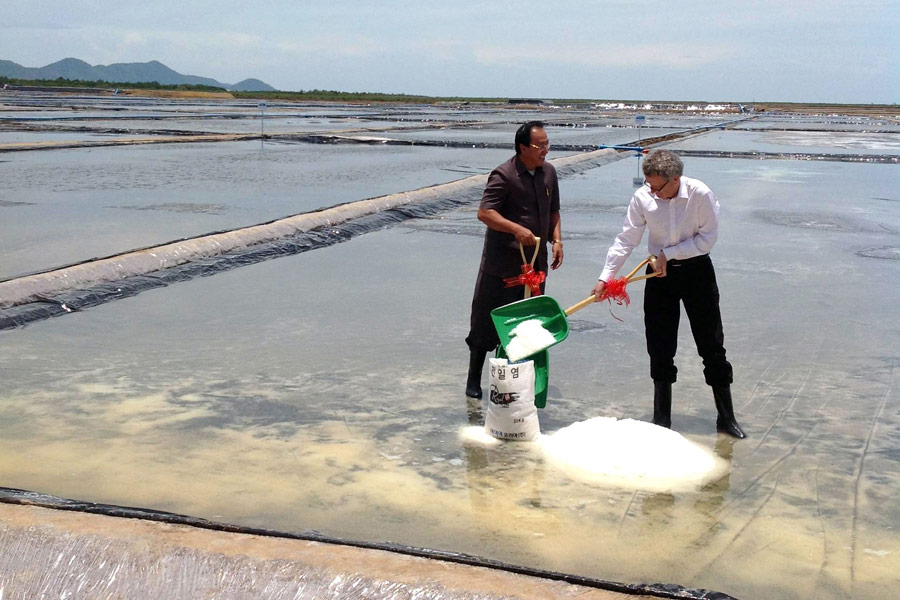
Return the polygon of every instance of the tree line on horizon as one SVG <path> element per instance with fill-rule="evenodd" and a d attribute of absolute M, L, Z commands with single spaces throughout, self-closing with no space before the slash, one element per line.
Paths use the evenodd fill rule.
<path fill-rule="evenodd" d="M 507 98 L 446 97 L 440 97 L 420 95 L 383 93 L 377 92 L 347 92 L 332 90 L 315 90 L 285 91 L 230 92 L 237 98 L 250 98 L 284 100 L 319 100 L 366 101 L 388 101 L 418 103 L 429 103 L 445 101 L 456 102 L 506 102 Z"/>
<path fill-rule="evenodd" d="M 64 78 L 31 80 L 0 76 L 0 86 L 7 85 L 37 87 L 59 87 L 113 89 L 140 89 L 176 91 L 192 91 L 229 93 L 236 98 L 284 100 L 362 101 L 429 103 L 441 101 L 474 102 L 506 102 L 507 98 L 441 97 L 419 95 L 370 92 L 345 92 L 334 90 L 266 91 L 230 91 L 224 88 L 199 84 L 161 84 L 157 82 L 113 82 L 102 80 L 81 80 Z"/>
<path fill-rule="evenodd" d="M 62 87 L 108 89 L 132 89 L 222 93 L 227 93 L 236 98 L 267 100 L 300 100 L 378 102 L 430 103 L 443 102 L 478 103 L 513 102 L 511 98 L 491 97 L 432 96 L 371 92 L 348 92 L 332 90 L 268 91 L 230 91 L 225 88 L 200 84 L 161 84 L 157 82 L 111 82 L 103 80 L 76 80 L 63 78 L 30 80 L 0 76 L 0 87 L 6 85 L 36 87 Z M 870 110 L 877 108 L 887 109 L 889 113 L 896 114 L 897 104 L 848 104 L 826 103 L 766 102 L 770 109 L 789 110 L 803 107 L 822 110 L 833 109 L 837 110 L 855 107 Z M 552 99 L 556 102 L 572 104 L 585 104 L 602 101 L 595 99 Z M 667 101 L 668 105 L 689 101 Z"/>
<path fill-rule="evenodd" d="M 0 85 L 14 85 L 36 87 L 69 87 L 111 89 L 154 89 L 180 91 L 228 92 L 225 88 L 198 84 L 161 84 L 157 82 L 110 82 L 102 80 L 73 80 L 60 77 L 52 80 L 45 79 L 31 80 L 12 78 L 0 76 Z"/>

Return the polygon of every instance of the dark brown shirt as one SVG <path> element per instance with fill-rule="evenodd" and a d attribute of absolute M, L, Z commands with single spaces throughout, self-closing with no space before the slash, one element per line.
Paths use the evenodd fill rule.
<path fill-rule="evenodd" d="M 559 211 L 559 189 L 556 169 L 547 161 L 531 175 L 516 155 L 493 170 L 489 177 L 480 206 L 481 209 L 493 209 L 509 220 L 527 227 L 536 236 L 541 238 L 539 254 L 535 263 L 535 270 L 547 272 L 548 268 L 547 244 L 550 240 L 550 214 Z M 522 258 L 518 243 L 513 235 L 487 228 L 485 236 L 481 267 L 482 272 L 501 277 L 510 277 L 521 273 Z M 530 262 L 535 247 L 525 247 L 526 260 Z"/>

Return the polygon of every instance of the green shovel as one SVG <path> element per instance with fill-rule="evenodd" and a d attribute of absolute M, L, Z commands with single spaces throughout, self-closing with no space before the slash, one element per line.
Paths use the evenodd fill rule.
<path fill-rule="evenodd" d="M 567 338 L 569 331 L 567 316 L 596 301 L 593 295 L 564 311 L 553 298 L 542 295 L 515 302 L 492 310 L 491 316 L 500 339 L 500 345 L 497 351 L 497 358 L 507 358 L 506 347 L 511 338 L 509 334 L 519 323 L 532 319 L 538 319 L 546 329 L 553 334 L 554 342 L 525 358 L 533 360 L 535 372 L 535 407 L 545 408 L 547 398 L 549 374 L 549 355 L 548 348 Z"/>
<path fill-rule="evenodd" d="M 512 330 L 521 323 L 531 320 L 538 320 L 543 328 L 552 334 L 554 341 L 520 359 L 525 359 L 551 347 L 566 339 L 569 333 L 568 316 L 597 301 L 593 294 L 564 311 L 554 298 L 544 295 L 528 298 L 499 307 L 491 311 L 491 317 L 499 338 L 501 347 L 508 356 L 508 345 L 514 336 L 509 336 Z M 657 276 L 657 272 L 635 277 L 635 273 L 648 263 L 655 264 L 655 257 L 649 256 L 623 278 L 626 284 Z"/>
<path fill-rule="evenodd" d="M 552 334 L 554 341 L 543 348 L 536 350 L 533 354 L 522 358 L 528 358 L 566 339 L 569 333 L 569 325 L 567 317 L 578 310 L 595 302 L 596 297 L 592 295 L 566 310 L 562 309 L 556 300 L 546 295 L 541 295 L 511 303 L 497 308 L 491 311 L 491 317 L 500 340 L 500 344 L 505 352 L 509 351 L 507 347 L 511 340 L 510 332 L 521 323 L 531 320 L 538 320 L 546 331 Z"/>

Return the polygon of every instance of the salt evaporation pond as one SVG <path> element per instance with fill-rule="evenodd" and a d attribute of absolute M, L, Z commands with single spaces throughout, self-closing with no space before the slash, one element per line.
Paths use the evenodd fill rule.
<path fill-rule="evenodd" d="M 15 207 L 16 222 L 7 221 L 0 244 L 0 279 L 173 240 L 260 223 L 345 202 L 448 182 L 467 175 L 486 172 L 508 157 L 508 150 L 486 149 L 473 154 L 470 150 L 385 146 L 294 144 L 247 142 L 106 147 L 67 151 L 6 153 L 6 172 L 13 173 L 0 198 Z"/>
<path fill-rule="evenodd" d="M 702 136 L 681 140 L 665 146 L 674 150 L 701 150 L 722 152 L 752 150 L 758 152 L 846 154 L 865 155 L 900 154 L 900 135 L 896 133 L 843 132 L 825 131 L 757 131 L 726 130 L 711 132 Z"/>
<path fill-rule="evenodd" d="M 716 436 L 714 408 L 685 322 L 681 330 L 672 429 L 729 464 L 728 474 L 697 488 L 659 492 L 575 477 L 529 444 L 469 445 L 459 432 L 484 422 L 484 403 L 463 396 L 468 311 L 481 245 L 474 206 L 405 222 L 329 247 L 156 289 L 95 308 L 0 333 L 0 485 L 85 500 L 175 512 L 251 527 L 320 532 L 346 539 L 392 542 L 466 553 L 511 563 L 618 581 L 665 581 L 728 593 L 739 598 L 886 598 L 900 590 L 900 395 L 898 388 L 900 181 L 896 165 L 687 157 L 687 173 L 707 181 L 722 202 L 722 227 L 714 255 L 722 298 L 727 346 L 735 370 L 734 405 L 748 440 Z M 640 308 L 642 289 L 635 285 L 629 309 L 596 305 L 578 312 L 568 339 L 551 350 L 550 391 L 540 424 L 548 435 L 593 417 L 649 420 L 652 401 Z M 629 158 L 561 180 L 565 265 L 549 276 L 548 291 L 565 307 L 587 296 L 597 276 L 606 248 L 619 228 L 638 161 Z M 366 161 L 383 160 L 399 169 L 414 155 L 439 165 L 497 163 L 498 150 L 417 148 L 398 154 L 371 147 L 326 147 L 336 161 L 317 176 L 344 200 L 378 195 L 365 182 L 386 182 Z M 17 194 L 2 196 L 2 254 L 10 257 L 9 234 L 41 236 L 42 224 L 20 216 L 49 189 L 69 186 L 53 164 L 78 163 L 79 150 L 0 157 L 7 181 L 23 161 L 48 178 L 41 182 L 12 178 Z M 165 203 L 209 203 L 229 190 L 212 179 L 165 189 Z M 242 145 L 156 146 L 152 152 L 163 161 L 189 151 L 238 163 Z M 82 239 L 68 238 L 34 268 L 6 262 L 9 273 L 80 259 Z M 217 215 L 174 216 L 153 225 L 152 211 L 130 212 L 158 237 L 185 217 L 195 232 Z M 115 231 L 130 226 L 111 209 L 91 216 Z M 279 168 L 243 189 L 278 187 Z M 407 190 L 434 182 L 413 173 L 397 185 Z M 266 202 L 289 206 L 287 187 Z M 89 183 L 76 203 L 89 213 Z M 108 246 L 134 247 L 127 234 Z M 100 194 L 117 187 L 114 173 Z M 516 120 L 500 109 L 495 119 Z M 356 175 L 340 176 L 348 164 Z"/>

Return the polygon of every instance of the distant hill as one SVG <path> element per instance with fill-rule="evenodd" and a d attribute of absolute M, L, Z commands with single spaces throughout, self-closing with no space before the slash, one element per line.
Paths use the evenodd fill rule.
<path fill-rule="evenodd" d="M 242 91 L 246 92 L 265 91 L 277 91 L 267 84 L 255 78 L 249 78 L 228 87 L 229 91 Z"/>
<path fill-rule="evenodd" d="M 183 75 L 156 61 L 141 63 L 120 63 L 93 66 L 81 60 L 73 58 L 66 58 L 51 64 L 37 68 L 26 67 L 7 60 L 0 60 L 0 76 L 17 79 L 34 80 L 53 80 L 59 78 L 74 80 L 120 82 L 155 82 L 166 85 L 190 84 L 220 87 L 230 91 L 277 91 L 272 87 L 257 79 L 246 79 L 236 84 L 221 83 L 213 79 L 191 75 Z"/>

